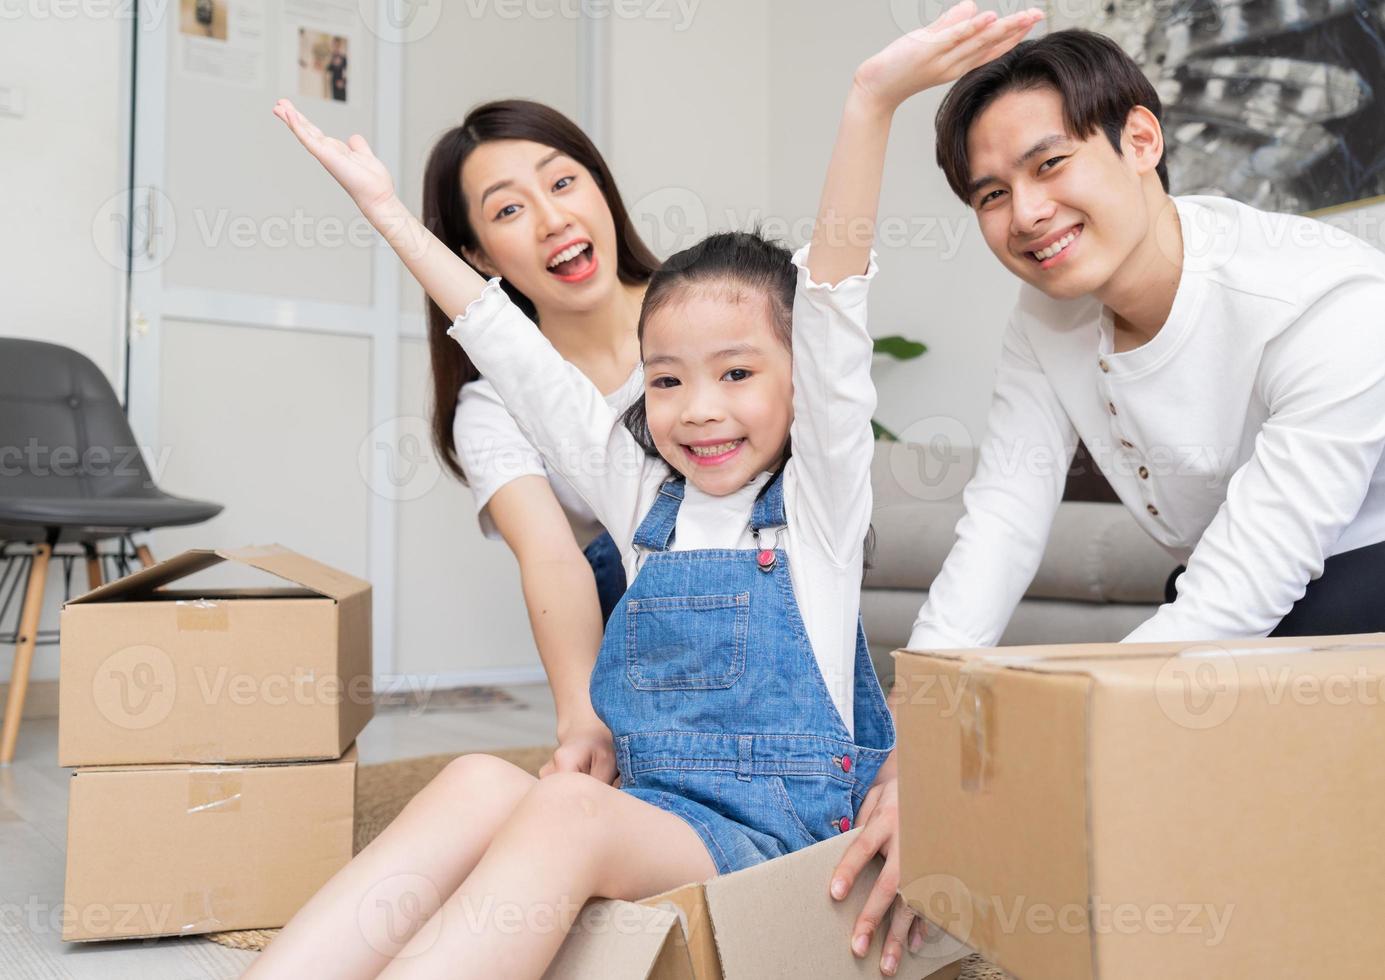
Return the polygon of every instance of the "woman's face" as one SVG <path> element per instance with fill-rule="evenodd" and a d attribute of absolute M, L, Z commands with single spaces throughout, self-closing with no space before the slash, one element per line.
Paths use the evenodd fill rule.
<path fill-rule="evenodd" d="M 461 170 L 462 192 L 480 248 L 466 251 L 466 258 L 488 275 L 500 275 L 535 303 L 536 308 L 578 311 L 595 308 L 618 286 L 616 233 L 610 208 L 591 173 L 582 165 L 553 147 L 525 140 L 499 140 L 482 144 L 469 155 Z"/>

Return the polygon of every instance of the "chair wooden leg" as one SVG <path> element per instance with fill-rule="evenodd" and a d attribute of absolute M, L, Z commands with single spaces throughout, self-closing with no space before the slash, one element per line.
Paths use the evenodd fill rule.
<path fill-rule="evenodd" d="M 102 566 L 96 545 L 86 545 L 84 549 L 85 553 L 85 560 L 89 592 L 104 584 Z"/>
<path fill-rule="evenodd" d="M 156 563 L 151 551 L 146 545 L 137 545 L 137 555 L 143 567 L 148 568 Z"/>
<path fill-rule="evenodd" d="M 36 547 L 19 624 L 18 636 L 3 723 L 0 733 L 0 765 L 8 765 L 13 759 L 39 625 L 46 579 L 53 546 L 46 543 Z"/>

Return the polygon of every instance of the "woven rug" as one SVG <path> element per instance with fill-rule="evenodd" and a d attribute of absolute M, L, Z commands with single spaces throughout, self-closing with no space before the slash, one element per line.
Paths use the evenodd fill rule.
<path fill-rule="evenodd" d="M 456 754 L 447 753 L 402 760 L 377 765 L 361 766 L 357 773 L 356 810 L 353 852 L 359 852 L 395 818 L 413 796 L 427 784 Z M 260 929 L 205 934 L 204 938 L 231 948 L 255 951 L 263 950 L 277 933 L 279 929 Z M 504 759 L 535 775 L 553 754 L 550 746 L 492 750 L 488 753 Z M 1008 980 L 1008 975 L 988 963 L 978 955 L 965 960 L 959 980 Z"/>
<path fill-rule="evenodd" d="M 384 713 L 399 712 L 414 715 L 426 712 L 441 711 L 460 711 L 473 712 L 499 709 L 516 710 L 527 710 L 529 706 L 498 687 L 488 686 L 465 686 L 433 690 L 396 689 L 375 692 L 374 701 L 377 710 Z"/>

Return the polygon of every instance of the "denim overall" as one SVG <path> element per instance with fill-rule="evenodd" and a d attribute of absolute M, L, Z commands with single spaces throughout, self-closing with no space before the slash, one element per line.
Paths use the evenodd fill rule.
<path fill-rule="evenodd" d="M 646 553 L 642 567 L 610 618 L 591 680 L 592 706 L 612 732 L 623 790 L 686 820 L 702 838 L 722 874 L 800 849 L 847 830 L 894 741 L 894 728 L 858 621 L 854 678 L 855 741 L 850 737 L 819 670 L 794 595 L 786 554 L 781 548 L 668 551 L 685 486 L 681 477 L 665 483 L 633 540 Z M 786 527 L 781 473 L 770 481 L 755 503 L 750 524 L 758 542 L 762 529 Z"/>
<path fill-rule="evenodd" d="M 584 549 L 584 556 L 592 568 L 598 593 L 603 625 L 608 622 L 616 604 L 625 591 L 626 585 L 625 574 L 619 550 L 608 532 L 604 531 Z"/>

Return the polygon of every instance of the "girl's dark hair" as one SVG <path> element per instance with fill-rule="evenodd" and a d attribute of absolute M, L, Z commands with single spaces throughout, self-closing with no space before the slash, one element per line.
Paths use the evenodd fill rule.
<path fill-rule="evenodd" d="M 528 140 L 560 151 L 586 168 L 600 188 L 614 219 L 617 247 L 617 276 L 623 284 L 647 283 L 659 262 L 635 232 L 613 176 L 597 148 L 575 123 L 553 108 L 533 101 L 515 99 L 487 102 L 472 109 L 460 125 L 444 133 L 431 149 L 424 175 L 422 223 L 460 258 L 464 248 L 477 249 L 479 239 L 468 217 L 460 179 L 462 166 L 479 145 L 498 140 Z M 459 344 L 445 334 L 451 323 L 442 310 L 428 299 L 428 334 L 433 380 L 432 440 L 438 457 L 463 483 L 466 479 L 455 451 L 452 428 L 460 387 L 479 377 L 479 372 Z M 502 278 L 502 288 L 528 317 L 538 320 L 533 302 Z"/>
<path fill-rule="evenodd" d="M 1083 140 L 1101 129 L 1119 157 L 1121 153 L 1121 136 L 1131 109 L 1142 105 L 1160 120 L 1163 112 L 1156 90 L 1138 66 L 1111 38 L 1083 29 L 1069 29 L 1021 43 L 1006 54 L 965 74 L 948 92 L 936 115 L 937 159 L 953 191 L 969 205 L 969 186 L 972 180 L 967 149 L 968 133 L 981 112 L 1000 96 L 1011 91 L 1047 87 L 1055 89 L 1061 98 L 1065 123 L 1070 135 Z M 1166 192 L 1170 188 L 1166 161 L 1162 158 L 1155 169 Z"/>
<path fill-rule="evenodd" d="M 775 334 L 788 349 L 792 350 L 792 315 L 797 278 L 791 251 L 779 243 L 768 240 L 757 230 L 746 232 L 729 232 L 714 234 L 667 259 L 654 273 L 645 292 L 638 325 L 641 348 L 649 317 L 696 290 L 719 292 L 738 297 L 748 294 L 763 296 L 769 304 Z M 642 394 L 623 415 L 623 422 L 648 456 L 660 456 L 648 429 L 645 400 Z"/>

